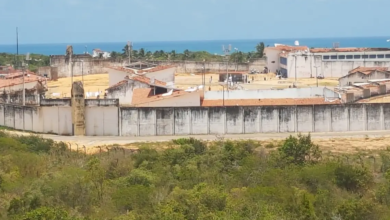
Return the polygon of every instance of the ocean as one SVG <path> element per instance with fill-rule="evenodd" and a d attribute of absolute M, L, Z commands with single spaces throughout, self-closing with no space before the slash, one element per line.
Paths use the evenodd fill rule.
<path fill-rule="evenodd" d="M 149 42 L 133 42 L 133 48 L 136 50 L 143 48 L 147 51 L 151 51 L 162 50 L 168 52 L 174 50 L 178 53 L 180 53 L 187 49 L 191 51 L 206 51 L 215 54 L 222 54 L 222 45 L 226 46 L 231 45 L 232 51 L 236 48 L 240 51 L 245 52 L 255 51 L 255 46 L 260 42 L 264 42 L 265 46 L 272 46 L 276 43 L 294 45 L 295 40 L 298 40 L 300 45 L 311 47 L 315 47 L 328 48 L 332 47 L 335 42 L 339 43 L 339 47 L 390 47 L 390 42 L 387 42 L 387 37 L 358 37 L 354 38 L 318 38 L 296 39 L 269 39 L 247 40 L 221 40 L 199 41 L 181 41 Z M 75 54 L 80 54 L 85 52 L 86 50 L 91 54 L 93 49 L 98 48 L 104 51 L 114 51 L 121 52 L 127 42 L 117 42 L 115 43 L 79 43 L 69 44 L 65 43 L 49 44 L 19 44 L 19 53 L 22 54 L 31 53 L 49 55 L 60 55 L 65 54 L 66 46 L 72 44 Z M 0 52 L 11 53 L 16 53 L 16 44 L 12 45 L 0 45 Z"/>

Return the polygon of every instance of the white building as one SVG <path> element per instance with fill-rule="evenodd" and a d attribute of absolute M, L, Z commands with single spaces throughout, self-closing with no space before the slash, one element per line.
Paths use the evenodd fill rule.
<path fill-rule="evenodd" d="M 267 58 L 267 66 L 270 72 L 271 72 L 275 73 L 281 69 L 280 64 L 282 63 L 286 63 L 280 59 L 281 55 L 295 51 L 308 51 L 309 48 L 306 46 L 292 46 L 279 44 L 275 44 L 275 46 L 273 47 L 266 47 L 264 51 L 265 55 Z"/>
<path fill-rule="evenodd" d="M 338 78 L 347 75 L 350 70 L 359 67 L 390 67 L 390 48 L 317 48 L 308 50 L 300 47 L 296 48 L 289 46 L 284 45 L 270 48 L 266 48 L 265 52 L 267 57 L 267 61 L 271 72 L 276 72 L 278 69 L 282 75 L 288 78 L 303 78 L 316 77 L 316 75 Z M 278 55 L 280 60 L 276 59 Z"/>
<path fill-rule="evenodd" d="M 105 58 L 105 59 L 110 57 L 111 56 L 109 52 L 106 52 L 99 49 L 94 49 L 93 52 L 92 57 L 97 58 Z"/>
<path fill-rule="evenodd" d="M 163 66 L 148 65 L 143 63 L 135 63 L 130 66 L 124 67 L 111 67 L 106 69 L 109 75 L 109 86 L 114 85 L 121 81 L 127 76 L 144 76 L 153 79 L 159 80 L 167 83 L 167 86 L 173 87 L 175 78 L 176 66 L 169 65 Z"/>

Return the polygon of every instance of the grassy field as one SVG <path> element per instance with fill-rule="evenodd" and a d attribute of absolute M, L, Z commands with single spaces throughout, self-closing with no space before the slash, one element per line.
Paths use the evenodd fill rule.
<path fill-rule="evenodd" d="M 277 79 L 273 73 L 263 74 L 249 75 L 251 83 L 242 86 L 246 89 L 258 89 L 281 88 L 287 88 L 294 83 L 294 79 L 285 79 L 281 80 Z M 104 90 L 108 88 L 109 82 L 108 74 L 95 74 L 83 76 L 84 86 L 85 92 L 104 92 Z M 56 97 L 69 97 L 72 79 L 69 77 L 67 78 L 61 78 L 56 81 L 48 81 L 48 91 L 45 95 L 50 98 L 57 98 L 52 96 L 53 93 L 58 93 L 61 95 Z M 177 73 L 175 77 L 175 83 L 177 88 L 182 89 L 186 89 L 189 87 L 197 86 L 202 84 L 202 75 L 197 75 L 185 73 Z M 212 73 L 206 73 L 206 89 L 217 90 L 222 90 L 222 88 L 218 82 L 218 74 Z M 298 87 L 311 87 L 316 86 L 317 80 L 313 78 L 307 78 L 303 79 L 298 79 L 297 82 Z M 333 87 L 339 83 L 336 78 L 329 78 L 318 80 L 319 86 L 324 86 Z M 81 81 L 82 77 L 73 77 L 73 81 Z M 209 83 L 210 77 L 212 77 L 212 84 Z"/>

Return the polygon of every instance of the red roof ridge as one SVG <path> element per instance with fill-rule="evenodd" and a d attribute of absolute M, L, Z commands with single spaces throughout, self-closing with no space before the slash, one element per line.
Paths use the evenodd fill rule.
<path fill-rule="evenodd" d="M 133 74 L 136 73 L 131 69 L 126 68 L 122 67 L 110 66 L 108 68 L 116 70 L 125 72 Z"/>
<path fill-rule="evenodd" d="M 157 66 L 150 69 L 144 70 L 138 70 L 137 73 L 147 73 L 154 72 L 167 69 L 172 68 L 177 66 L 174 65 L 159 65 L 161 66 Z"/>
<path fill-rule="evenodd" d="M 152 85 L 164 87 L 166 86 L 166 82 L 165 82 L 158 80 L 155 79 L 154 82 L 154 84 L 152 84 L 151 79 L 145 76 L 135 75 L 133 76 L 132 76 L 127 79 L 125 79 L 107 88 L 106 90 L 109 90 L 116 87 L 128 82 L 128 80 L 131 80 L 136 81 L 150 85 Z"/>
<path fill-rule="evenodd" d="M 172 92 L 172 94 L 167 96 L 163 96 L 163 94 L 160 94 L 151 96 L 149 92 L 149 95 L 145 97 L 141 97 L 145 95 L 146 90 L 140 90 L 134 93 L 133 94 L 133 98 L 132 105 L 138 105 L 153 102 L 161 100 L 173 98 L 188 94 L 191 92 L 182 91 L 182 90 Z"/>
<path fill-rule="evenodd" d="M 221 100 L 223 99 L 217 100 L 203 100 L 201 104 L 204 107 L 221 106 L 225 105 L 226 106 L 282 106 L 287 106 L 306 105 L 310 105 L 333 104 L 341 104 L 340 100 L 339 100 L 332 102 L 328 102 L 323 98 L 282 98 L 278 99 L 231 99 Z"/>

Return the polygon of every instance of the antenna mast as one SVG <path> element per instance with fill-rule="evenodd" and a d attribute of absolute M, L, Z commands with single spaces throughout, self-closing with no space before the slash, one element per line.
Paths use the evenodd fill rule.
<path fill-rule="evenodd" d="M 228 66 L 229 57 L 231 49 L 231 45 L 230 43 L 226 49 L 224 44 L 223 46 L 222 44 L 222 51 L 223 49 L 224 56 L 226 63 L 226 82 L 228 85 L 229 81 Z"/>
<path fill-rule="evenodd" d="M 18 50 L 18 27 L 16 27 L 16 62 L 15 66 L 16 64 L 16 70 L 19 66 L 19 62 L 18 55 L 19 55 Z"/>

